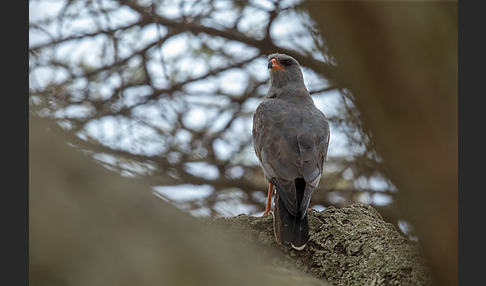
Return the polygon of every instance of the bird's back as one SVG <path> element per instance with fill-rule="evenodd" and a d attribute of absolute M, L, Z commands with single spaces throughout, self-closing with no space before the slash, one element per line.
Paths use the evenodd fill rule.
<path fill-rule="evenodd" d="M 288 101 L 281 99 L 267 99 L 262 102 L 255 112 L 253 134 L 255 151 L 260 161 L 266 177 L 276 188 L 274 208 L 274 227 L 276 239 L 279 244 L 288 244 L 297 249 L 301 249 L 305 246 L 308 239 L 308 230 L 307 211 L 313 191 L 319 182 L 327 152 L 329 137 L 329 126 L 323 114 L 312 102 L 307 103 Z"/>
<path fill-rule="evenodd" d="M 304 104 L 297 102 L 293 102 L 281 99 L 267 99 L 261 103 L 254 114 L 253 127 L 253 136 L 255 152 L 262 163 L 267 165 L 273 162 L 271 168 L 274 172 L 269 171 L 265 174 L 269 180 L 274 176 L 287 180 L 293 180 L 299 177 L 304 177 L 308 180 L 316 179 L 317 173 L 322 171 L 320 164 L 314 164 L 313 161 L 317 161 L 327 153 L 327 146 L 329 138 L 329 125 L 323 113 L 312 103 Z"/>

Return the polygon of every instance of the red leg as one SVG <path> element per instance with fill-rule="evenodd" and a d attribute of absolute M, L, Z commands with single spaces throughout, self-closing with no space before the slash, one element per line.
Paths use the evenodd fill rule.
<path fill-rule="evenodd" d="M 268 191 L 267 200 L 266 208 L 262 216 L 267 216 L 269 213 L 271 209 L 271 201 L 273 190 L 273 185 L 270 181 L 269 183 L 269 187 Z"/>

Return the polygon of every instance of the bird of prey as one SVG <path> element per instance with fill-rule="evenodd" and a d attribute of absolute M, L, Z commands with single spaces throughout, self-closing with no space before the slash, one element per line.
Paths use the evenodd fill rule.
<path fill-rule="evenodd" d="M 266 180 L 269 184 L 268 195 L 266 209 L 263 215 L 269 215 L 272 195 L 274 192 L 273 222 L 276 241 L 280 245 L 286 245 L 298 250 L 304 249 L 309 238 L 309 228 L 307 214 L 311 197 L 321 178 L 326 158 L 330 136 L 329 124 L 325 116 L 315 105 L 305 85 L 300 65 L 293 57 L 283 54 L 276 53 L 268 56 L 268 67 L 270 71 L 269 90 L 253 115 L 253 126 L 252 133 L 254 149 L 258 158 Z"/>

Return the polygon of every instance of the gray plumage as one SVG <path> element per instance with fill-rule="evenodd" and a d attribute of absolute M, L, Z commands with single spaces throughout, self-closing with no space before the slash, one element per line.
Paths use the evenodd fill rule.
<path fill-rule="evenodd" d="M 254 113 L 252 130 L 254 149 L 259 160 L 266 179 L 276 187 L 275 201 L 273 210 L 275 235 L 278 243 L 290 244 L 297 249 L 303 249 L 308 239 L 308 231 L 307 212 L 312 195 L 320 180 L 327 155 L 330 133 L 328 123 L 325 116 L 315 105 L 305 86 L 302 72 L 299 63 L 293 58 L 287 55 L 276 53 L 268 57 L 270 73 L 270 86 L 267 94 Z"/>

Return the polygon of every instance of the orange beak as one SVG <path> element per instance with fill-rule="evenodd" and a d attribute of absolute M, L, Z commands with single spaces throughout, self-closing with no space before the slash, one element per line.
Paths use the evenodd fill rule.
<path fill-rule="evenodd" d="M 268 64 L 268 68 L 272 70 L 277 69 L 282 70 L 286 70 L 280 65 L 279 65 L 275 59 L 272 59 Z"/>

